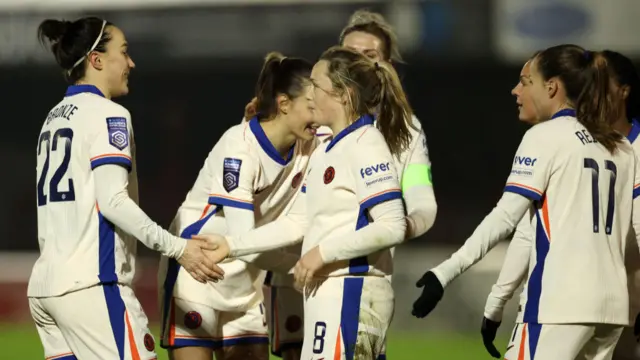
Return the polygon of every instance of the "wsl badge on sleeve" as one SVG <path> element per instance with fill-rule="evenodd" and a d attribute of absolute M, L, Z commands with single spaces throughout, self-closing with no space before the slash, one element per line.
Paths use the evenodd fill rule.
<path fill-rule="evenodd" d="M 240 171 L 242 160 L 233 158 L 225 158 L 223 165 L 223 186 L 226 191 L 230 192 L 237 188 L 239 183 Z"/>
<path fill-rule="evenodd" d="M 122 117 L 110 117 L 106 119 L 109 138 L 109 144 L 122 151 L 129 145 L 129 139 L 126 118 Z"/>

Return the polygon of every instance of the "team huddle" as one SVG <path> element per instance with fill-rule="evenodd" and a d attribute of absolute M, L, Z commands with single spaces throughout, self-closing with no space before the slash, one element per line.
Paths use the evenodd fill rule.
<path fill-rule="evenodd" d="M 130 112 L 111 100 L 129 93 L 128 76 L 134 66 L 123 31 L 105 20 L 89 16 L 72 22 L 45 19 L 38 31 L 41 41 L 47 41 L 70 86 L 44 122 L 37 144 L 37 188 L 39 256 L 29 281 L 29 305 L 47 359 L 156 359 L 156 344 L 144 312 L 131 287 L 135 266 L 137 240 L 161 254 L 158 283 L 162 325 L 159 343 L 173 360 L 269 359 L 269 351 L 285 359 L 386 359 L 386 337 L 394 314 L 393 247 L 428 232 L 437 214 L 425 133 L 411 109 L 393 64 L 402 61 L 393 30 L 380 14 L 356 10 L 339 36 L 339 44 L 324 51 L 315 63 L 277 53 L 268 53 L 243 120 L 226 131 L 216 142 L 168 230 L 155 223 L 138 206 L 135 146 Z M 634 148 L 640 131 L 640 81 L 630 60 L 618 53 L 589 51 L 574 45 L 559 45 L 538 52 L 525 64 L 512 94 L 518 99 L 519 119 L 532 125 L 520 144 L 501 200 L 458 251 L 417 280 L 422 293 L 412 306 L 415 317 L 426 317 L 443 297 L 445 287 L 515 231 L 500 275 L 488 298 L 481 329 L 484 345 L 493 358 L 501 355 L 493 344 L 506 302 L 524 282 L 519 312 L 505 359 L 637 359 L 634 326 L 640 307 L 640 292 L 635 290 L 640 267 L 639 237 L 640 231 L 640 164 Z M 269 308 L 263 306 L 263 284 L 270 288 Z"/>

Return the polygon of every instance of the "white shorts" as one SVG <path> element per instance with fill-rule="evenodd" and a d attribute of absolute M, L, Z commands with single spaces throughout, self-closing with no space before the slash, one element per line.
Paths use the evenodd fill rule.
<path fill-rule="evenodd" d="M 46 359 L 100 359 L 143 360 L 156 359 L 154 339 L 148 327 L 148 321 L 131 287 L 115 284 L 95 286 L 56 297 L 38 298 L 29 298 L 30 310 L 43 346 Z"/>
<path fill-rule="evenodd" d="M 269 343 L 264 306 L 260 304 L 245 312 L 230 312 L 216 310 L 208 306 L 173 297 L 168 310 L 168 320 L 163 326 L 161 346 L 165 348 L 190 346 L 197 347 L 208 347 L 214 350 L 228 346 L 239 345 Z"/>
<path fill-rule="evenodd" d="M 633 327 L 625 327 L 619 340 L 614 351 L 613 360 L 640 360 L 640 347 L 633 332 Z"/>
<path fill-rule="evenodd" d="M 618 325 L 598 324 L 542 324 L 516 323 L 504 357 L 507 360 L 523 360 L 542 359 L 565 360 L 583 359 L 596 360 L 607 360 L 612 358 L 614 350 L 624 327 Z"/>
<path fill-rule="evenodd" d="M 282 352 L 290 348 L 301 348 L 303 343 L 303 328 L 304 310 L 303 305 L 304 301 L 301 293 L 290 287 L 278 286 L 270 286 L 271 293 L 269 305 L 269 328 L 271 348 L 271 352 L 278 357 L 282 357 Z"/>
<path fill-rule="evenodd" d="M 394 303 L 394 294 L 389 280 L 383 277 L 365 276 L 361 277 L 331 277 L 323 281 L 309 294 L 305 295 L 304 312 L 304 340 L 301 358 L 306 359 L 324 357 L 328 359 L 353 360 L 358 353 L 358 359 L 377 359 L 381 354 L 387 331 L 393 317 Z"/>

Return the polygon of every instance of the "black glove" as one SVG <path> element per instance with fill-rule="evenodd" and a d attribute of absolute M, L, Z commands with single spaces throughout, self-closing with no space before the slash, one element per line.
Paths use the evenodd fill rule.
<path fill-rule="evenodd" d="M 635 319 L 634 328 L 634 334 L 636 338 L 637 342 L 640 342 L 640 314 L 638 314 Z"/>
<path fill-rule="evenodd" d="M 483 340 L 483 344 L 490 355 L 495 358 L 500 358 L 501 356 L 500 352 L 498 351 L 493 343 L 495 339 L 497 331 L 501 323 L 502 322 L 496 322 L 483 317 L 481 332 Z"/>
<path fill-rule="evenodd" d="M 419 318 L 423 318 L 431 312 L 442 298 L 444 290 L 442 285 L 433 272 L 429 271 L 428 270 L 416 284 L 417 288 L 424 287 L 421 296 L 414 302 L 413 306 L 412 315 L 413 315 Z"/>

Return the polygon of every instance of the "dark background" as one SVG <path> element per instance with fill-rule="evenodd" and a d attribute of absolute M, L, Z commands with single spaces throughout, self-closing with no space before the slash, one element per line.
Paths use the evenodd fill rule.
<path fill-rule="evenodd" d="M 0 216 L 0 250 L 37 250 L 35 183 L 36 144 L 41 125 L 50 108 L 62 98 L 66 86 L 52 56 L 38 45 L 35 39 L 36 25 L 45 17 L 74 18 L 87 14 L 103 16 L 122 28 L 130 43 L 130 53 L 137 66 L 130 78 L 131 95 L 117 100 L 131 111 L 137 144 L 141 207 L 155 220 L 167 227 L 192 184 L 208 153 L 223 132 L 240 121 L 246 103 L 252 98 L 254 85 L 265 54 L 273 50 L 314 59 L 326 48 L 336 43 L 337 36 L 353 10 L 364 5 L 346 3 L 323 5 L 197 7 L 109 11 L 70 12 L 63 9 L 52 13 L 29 11 L 21 13 L 0 13 L 0 89 L 2 125 L 0 132 L 1 187 Z M 526 58 L 503 57 L 504 47 L 498 50 L 494 26 L 508 14 L 498 14 L 494 0 L 455 0 L 416 2 L 372 2 L 368 8 L 382 11 L 397 28 L 406 63 L 398 67 L 412 105 L 426 132 L 433 169 L 433 178 L 439 213 L 434 227 L 423 240 L 411 242 L 412 247 L 434 242 L 461 244 L 498 200 L 509 172 L 511 159 L 527 126 L 518 122 L 515 100 L 510 91 L 517 83 L 520 69 Z M 543 44 L 552 45 L 572 38 L 543 35 L 529 53 Z"/>

